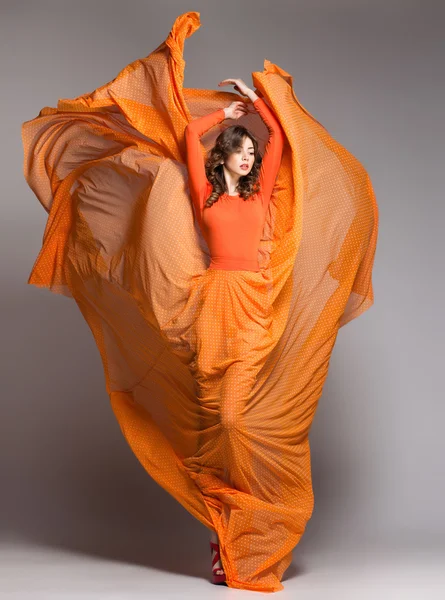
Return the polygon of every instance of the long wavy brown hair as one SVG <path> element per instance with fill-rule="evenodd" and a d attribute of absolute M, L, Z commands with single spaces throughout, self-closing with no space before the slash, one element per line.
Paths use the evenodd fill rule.
<path fill-rule="evenodd" d="M 259 180 L 259 174 L 262 161 L 262 156 L 259 151 L 259 147 L 257 139 L 246 127 L 239 125 L 234 125 L 228 127 L 218 135 L 215 144 L 209 153 L 205 163 L 205 170 L 207 178 L 214 188 L 205 203 L 205 207 L 211 207 L 219 198 L 224 193 L 228 191 L 225 180 L 221 161 L 225 161 L 229 155 L 239 149 L 242 145 L 245 137 L 251 138 L 254 148 L 254 162 L 250 171 L 246 176 L 240 176 L 236 190 L 245 201 L 260 190 Z"/>

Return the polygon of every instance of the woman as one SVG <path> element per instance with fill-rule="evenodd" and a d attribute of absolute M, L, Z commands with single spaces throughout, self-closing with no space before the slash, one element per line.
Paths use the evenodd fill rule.
<path fill-rule="evenodd" d="M 272 191 L 280 165 L 284 140 L 280 124 L 265 102 L 240 79 L 226 79 L 218 85 L 234 84 L 236 91 L 249 98 L 269 130 L 269 137 L 262 159 L 256 137 L 241 125 L 230 126 L 220 133 L 206 163 L 202 155 L 200 137 L 213 126 L 227 118 L 236 120 L 248 114 L 245 101 L 234 101 L 230 105 L 191 122 L 185 129 L 190 193 L 202 232 L 210 250 L 211 260 L 209 267 L 214 273 L 209 274 L 210 289 L 205 290 L 202 309 L 196 323 L 199 355 L 193 365 L 194 374 L 200 386 L 200 401 L 202 405 L 211 404 L 215 364 L 223 365 L 223 382 L 213 411 L 221 417 L 221 428 L 227 445 L 220 444 L 222 462 L 233 467 L 225 472 L 227 483 L 238 489 L 249 488 L 247 464 L 241 465 L 237 445 L 248 431 L 246 424 L 240 425 L 240 417 L 247 407 L 252 384 L 249 371 L 254 371 L 249 362 L 250 357 L 258 364 L 257 348 L 261 347 L 263 359 L 268 353 L 271 343 L 268 327 L 271 317 L 271 305 L 258 306 L 260 315 L 251 314 L 247 300 L 237 293 L 241 289 L 245 271 L 259 272 L 258 248 Z M 221 564 L 218 535 L 212 529 L 210 544 L 212 554 L 213 583 L 225 583 L 225 574 Z M 232 343 L 227 343 L 230 319 L 216 319 L 218 305 L 222 305 L 223 310 L 234 311 L 239 330 L 235 332 Z M 223 362 L 236 361 L 227 368 Z M 233 301 L 240 302 L 234 308 Z"/>

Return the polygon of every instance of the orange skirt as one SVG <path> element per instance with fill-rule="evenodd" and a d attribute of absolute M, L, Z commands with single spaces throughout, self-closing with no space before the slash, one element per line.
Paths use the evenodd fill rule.
<path fill-rule="evenodd" d="M 194 278 L 189 299 L 182 313 L 162 328 L 173 349 L 179 338 L 188 344 L 194 356 L 188 365 L 196 383 L 196 394 L 200 415 L 200 443 L 196 453 L 183 462 L 191 472 L 202 474 L 210 473 L 229 483 L 239 490 L 251 493 L 255 486 L 255 474 L 249 465 L 248 455 L 255 442 L 248 432 L 255 433 L 255 414 L 263 414 L 265 398 L 259 401 L 257 392 L 258 374 L 274 346 L 273 328 L 273 311 L 267 279 L 261 271 L 207 269 L 203 274 Z"/>
<path fill-rule="evenodd" d="M 264 372 L 273 357 L 273 349 L 276 344 L 270 281 L 264 271 L 228 270 L 209 269 L 193 278 L 190 296 L 182 312 L 163 326 L 163 333 L 173 351 L 186 347 L 194 355 L 188 366 L 196 384 L 196 405 L 197 423 L 192 429 L 197 438 L 191 455 L 182 457 L 182 464 L 201 491 L 206 504 L 217 509 L 213 524 L 221 543 L 221 558 L 230 586 L 245 587 L 262 591 L 273 591 L 291 560 L 291 550 L 301 535 L 308 512 L 312 510 L 312 495 L 308 444 L 294 446 L 299 440 L 285 439 L 287 412 L 282 410 L 275 398 L 264 392 Z M 294 461 L 298 447 L 298 464 Z M 306 492 L 303 503 L 302 488 Z"/>

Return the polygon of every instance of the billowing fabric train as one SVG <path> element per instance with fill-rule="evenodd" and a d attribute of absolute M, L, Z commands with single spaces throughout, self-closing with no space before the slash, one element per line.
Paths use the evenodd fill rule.
<path fill-rule="evenodd" d="M 197 327 L 205 310 L 210 336 L 213 328 L 236 345 L 238 308 L 224 305 L 207 269 L 211 258 L 190 200 L 184 131 L 189 122 L 240 99 L 239 95 L 228 91 L 184 88 L 183 42 L 200 27 L 199 12 L 180 14 L 165 41 L 146 57 L 129 64 L 111 82 L 74 99 L 60 99 L 56 108 L 44 107 L 36 118 L 23 123 L 24 176 L 48 215 L 42 246 L 27 282 L 73 298 L 94 335 L 102 360 L 110 403 L 126 440 L 149 475 L 209 529 L 218 532 L 228 587 L 271 592 L 283 589 L 282 577 L 310 518 L 314 503 L 308 435 L 328 371 L 329 361 L 339 328 L 363 313 L 373 304 L 372 271 L 377 240 L 378 210 L 370 179 L 363 166 L 300 104 L 294 92 L 292 76 L 266 59 L 263 72 L 251 72 L 256 93 L 272 108 L 285 135 L 281 164 L 268 208 L 258 252 L 260 273 L 248 273 L 230 283 L 231 271 L 227 271 L 223 293 L 253 310 L 245 315 L 245 325 L 263 315 L 268 334 L 267 353 L 250 341 L 231 364 L 212 364 L 211 401 L 206 404 L 196 369 L 200 340 Z M 236 377 L 224 397 L 236 394 L 239 420 L 225 429 L 220 398 L 229 372 L 238 360 L 239 388 Z M 253 111 L 239 120 L 265 145 L 269 134 L 259 115 Z M 203 153 L 211 148 L 218 134 L 229 124 L 225 120 L 202 136 Z M 244 361 L 248 361 L 250 385 L 244 385 Z M 209 342 L 202 352 L 212 351 Z"/>

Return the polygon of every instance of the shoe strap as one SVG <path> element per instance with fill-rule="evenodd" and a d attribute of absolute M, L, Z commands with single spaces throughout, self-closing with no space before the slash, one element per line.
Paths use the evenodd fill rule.
<path fill-rule="evenodd" d="M 214 566 L 220 559 L 220 548 L 219 544 L 210 541 L 211 550 L 212 554 L 214 549 L 215 550 L 215 554 L 212 560 L 212 570 Z M 222 569 L 222 567 L 217 567 L 217 569 Z"/>

